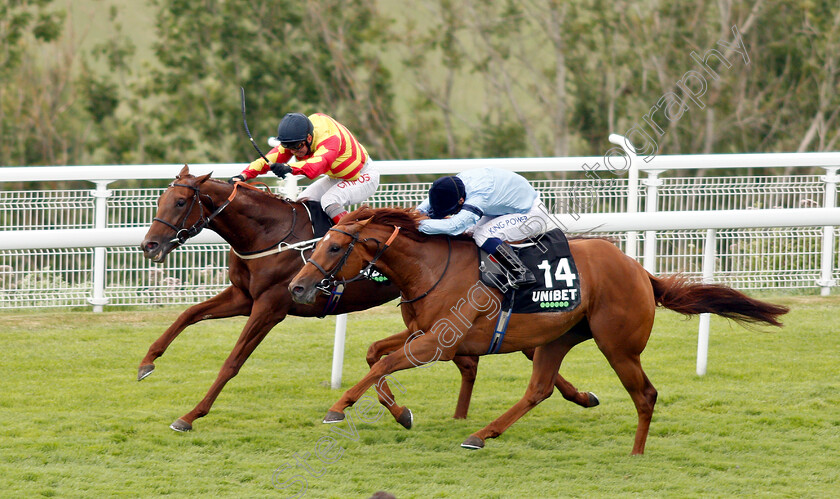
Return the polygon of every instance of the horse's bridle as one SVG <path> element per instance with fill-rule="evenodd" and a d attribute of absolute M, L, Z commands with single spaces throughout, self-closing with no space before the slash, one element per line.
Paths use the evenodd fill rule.
<path fill-rule="evenodd" d="M 397 236 L 402 227 L 395 226 L 393 232 L 384 244 L 374 238 L 366 238 L 361 242 L 372 241 L 377 243 L 378 249 L 376 254 L 358 274 L 350 279 L 336 279 L 336 275 L 343 267 L 359 239 L 358 233 L 354 234 L 335 228 L 330 228 L 329 230 L 349 236 L 351 240 L 342 256 L 334 267 L 329 272 L 311 258 L 306 260 L 322 273 L 323 278 L 315 288 L 328 295 L 333 287 L 368 278 L 376 263 L 388 248 Z M 410 300 L 401 299 L 399 305 L 415 302 L 423 298 L 433 291 L 441 281 L 446 273 L 451 259 L 451 239 L 447 237 L 448 247 L 447 261 L 443 272 L 436 283 L 426 292 Z"/>
<path fill-rule="evenodd" d="M 338 262 L 332 269 L 328 271 L 310 257 L 305 262 L 310 263 L 325 276 L 315 288 L 326 294 L 331 294 L 330 289 L 335 286 L 341 285 L 367 278 L 377 261 L 397 236 L 401 228 L 395 225 L 393 232 L 384 245 L 378 240 L 374 238 L 367 238 L 361 242 L 372 241 L 376 242 L 379 249 L 372 260 L 361 270 L 359 274 L 350 279 L 336 279 L 336 274 L 340 272 L 359 239 L 358 233 L 352 234 L 343 230 L 335 228 L 330 228 L 329 231 L 337 232 L 346 235 L 352 239 Z"/>
<path fill-rule="evenodd" d="M 243 182 L 236 182 L 230 196 L 219 207 L 212 211 L 210 215 L 204 216 L 204 206 L 201 201 L 201 195 L 206 196 L 212 204 L 212 198 L 208 195 L 201 193 L 199 188 L 193 185 L 183 184 L 173 182 L 168 187 L 183 187 L 191 189 L 193 193 L 190 205 L 186 213 L 177 226 L 158 217 L 153 217 L 153 222 L 160 222 L 175 231 L 175 236 L 169 243 L 176 243 L 175 248 L 183 244 L 189 239 L 195 236 L 199 233 L 231 203 L 235 197 L 239 186 L 242 185 L 248 188 L 261 190 Z M 200 217 L 189 229 L 184 226 L 196 204 L 199 208 Z M 297 212 L 294 206 L 292 206 L 292 222 L 289 233 L 282 238 L 280 242 L 284 241 L 293 234 L 296 226 Z M 242 253 L 244 255 L 262 253 L 265 249 L 252 252 Z M 278 245 L 273 244 L 270 248 Z"/>
<path fill-rule="evenodd" d="M 194 186 L 185 184 L 181 184 L 173 182 L 169 187 L 182 187 L 191 189 L 193 193 L 189 208 L 177 226 L 158 217 L 153 217 L 153 222 L 160 222 L 175 231 L 175 236 L 169 243 L 176 243 L 176 247 L 182 245 L 189 239 L 201 232 L 219 213 L 227 207 L 231 200 L 230 198 L 217 209 L 208 216 L 204 216 L 204 207 L 200 199 L 202 194 L 198 188 Z M 189 228 L 184 228 L 185 224 L 196 205 L 200 208 L 200 219 Z M 212 200 L 208 195 L 207 198 Z"/>

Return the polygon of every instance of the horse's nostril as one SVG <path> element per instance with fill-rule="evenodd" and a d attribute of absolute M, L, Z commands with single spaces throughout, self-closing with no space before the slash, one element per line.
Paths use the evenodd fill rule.
<path fill-rule="evenodd" d="M 156 242 L 149 241 L 143 245 L 144 250 L 148 252 L 154 251 L 158 246 L 158 243 Z"/>
<path fill-rule="evenodd" d="M 292 288 L 292 293 L 296 296 L 300 296 L 303 292 L 303 287 L 299 285 L 297 285 Z"/>

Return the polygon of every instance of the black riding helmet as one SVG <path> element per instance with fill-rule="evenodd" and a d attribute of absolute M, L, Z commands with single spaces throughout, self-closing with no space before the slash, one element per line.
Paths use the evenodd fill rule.
<path fill-rule="evenodd" d="M 441 219 L 449 215 L 457 213 L 461 207 L 459 200 L 466 197 L 466 193 L 463 181 L 456 176 L 448 176 L 437 179 L 432 185 L 429 191 L 429 199 L 431 211 L 430 217 L 436 219 Z"/>
<path fill-rule="evenodd" d="M 303 141 L 307 140 L 308 136 L 312 134 L 314 129 L 313 125 L 307 116 L 301 113 L 287 113 L 281 120 L 278 127 L 277 139 L 284 148 L 290 145 L 296 145 Z"/>

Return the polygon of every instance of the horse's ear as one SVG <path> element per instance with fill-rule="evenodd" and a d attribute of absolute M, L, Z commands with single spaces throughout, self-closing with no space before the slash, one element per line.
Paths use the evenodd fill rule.
<path fill-rule="evenodd" d="M 212 175 L 212 172 L 211 172 L 207 174 L 199 177 L 197 179 L 196 185 L 199 185 L 203 183 L 209 179 Z"/>
<path fill-rule="evenodd" d="M 373 217 L 373 216 L 370 217 L 364 220 L 361 220 L 357 222 L 360 226 L 360 229 L 363 228 L 372 221 Z"/>
<path fill-rule="evenodd" d="M 178 178 L 182 178 L 187 176 L 190 174 L 188 165 L 186 163 L 178 175 Z"/>

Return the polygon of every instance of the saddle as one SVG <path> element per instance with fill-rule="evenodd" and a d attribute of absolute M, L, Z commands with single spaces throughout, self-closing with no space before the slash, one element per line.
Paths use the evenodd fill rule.
<path fill-rule="evenodd" d="M 512 289 L 507 285 L 508 279 L 503 269 L 491 259 L 488 253 L 479 249 L 480 255 L 479 267 L 482 282 L 503 292 L 504 296 L 502 310 L 520 313 L 566 312 L 575 309 L 580 303 L 580 286 L 579 277 L 574 260 L 571 254 L 567 238 L 560 229 L 554 229 L 527 243 L 511 245 L 521 260 L 534 274 L 536 281 L 533 285 Z"/>

